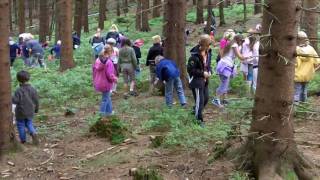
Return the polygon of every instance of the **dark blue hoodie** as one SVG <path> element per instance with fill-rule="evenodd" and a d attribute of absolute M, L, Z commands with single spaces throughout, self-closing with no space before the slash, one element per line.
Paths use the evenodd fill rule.
<path fill-rule="evenodd" d="M 167 81 L 172 78 L 175 78 L 180 76 L 180 73 L 178 68 L 175 62 L 169 59 L 162 59 L 156 66 L 156 74 L 159 79 L 159 80 L 164 81 L 162 80 Z"/>
<path fill-rule="evenodd" d="M 209 49 L 208 53 L 208 57 L 205 65 L 203 62 L 203 58 L 200 53 L 200 46 L 198 45 L 196 46 L 190 50 L 191 56 L 188 61 L 187 70 L 190 78 L 189 83 L 190 88 L 202 88 L 207 85 L 208 85 L 208 81 L 205 81 L 204 74 L 205 71 L 210 72 L 212 75 L 211 62 L 211 58 L 212 54 L 211 53 L 211 49 Z"/>

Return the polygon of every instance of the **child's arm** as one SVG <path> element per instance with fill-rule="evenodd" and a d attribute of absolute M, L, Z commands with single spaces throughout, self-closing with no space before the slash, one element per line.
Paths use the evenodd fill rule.
<path fill-rule="evenodd" d="M 15 104 L 19 104 L 21 97 L 21 96 L 18 90 L 14 93 L 14 96 L 12 98 L 12 103 Z"/>

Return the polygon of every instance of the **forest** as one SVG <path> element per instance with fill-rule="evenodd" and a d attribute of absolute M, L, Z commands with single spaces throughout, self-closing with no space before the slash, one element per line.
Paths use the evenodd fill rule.
<path fill-rule="evenodd" d="M 0 179 L 30 179 L 67 180 L 71 179 L 134 180 L 320 180 L 320 78 L 319 35 L 318 31 L 320 6 L 318 0 L 0 0 Z"/>

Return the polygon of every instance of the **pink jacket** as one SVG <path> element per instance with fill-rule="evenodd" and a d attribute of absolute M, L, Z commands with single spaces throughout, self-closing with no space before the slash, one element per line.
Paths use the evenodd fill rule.
<path fill-rule="evenodd" d="M 113 85 L 113 83 L 115 83 L 117 79 L 115 75 L 115 71 L 114 66 L 111 59 L 107 59 L 106 63 L 104 64 L 101 62 L 99 58 L 97 58 L 94 65 L 93 66 L 93 83 L 96 90 L 96 91 L 101 92 L 106 92 L 111 90 Z"/>

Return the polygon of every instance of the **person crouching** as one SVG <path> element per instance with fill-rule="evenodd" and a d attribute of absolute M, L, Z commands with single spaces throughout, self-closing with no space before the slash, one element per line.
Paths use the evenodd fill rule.
<path fill-rule="evenodd" d="M 160 56 L 156 56 L 155 60 L 156 68 L 156 75 L 159 80 L 165 82 L 165 96 L 166 104 L 168 107 L 172 107 L 173 101 L 173 92 L 174 88 L 177 91 L 179 100 L 179 101 L 182 107 L 186 105 L 186 100 L 185 98 L 183 86 L 180 77 L 180 73 L 176 63 L 171 60 L 159 55 Z"/>

